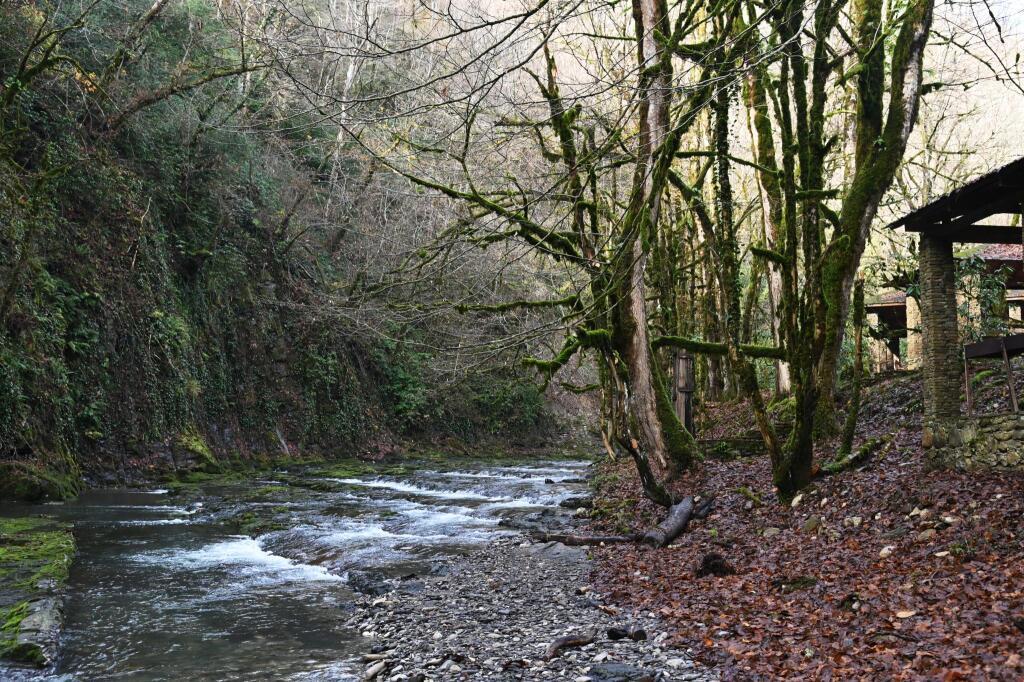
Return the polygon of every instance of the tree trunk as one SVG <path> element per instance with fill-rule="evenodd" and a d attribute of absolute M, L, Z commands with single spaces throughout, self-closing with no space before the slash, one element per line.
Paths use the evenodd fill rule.
<path fill-rule="evenodd" d="M 864 299 L 864 279 L 859 279 L 855 282 L 853 320 L 855 339 L 855 349 L 851 395 L 848 406 L 841 443 L 839 449 L 839 456 L 849 455 L 852 451 L 852 446 L 857 424 L 861 396 L 863 368 L 863 349 Z"/>

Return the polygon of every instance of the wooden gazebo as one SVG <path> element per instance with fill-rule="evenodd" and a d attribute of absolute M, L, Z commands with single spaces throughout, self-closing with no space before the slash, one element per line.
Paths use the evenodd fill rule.
<path fill-rule="evenodd" d="M 924 440 L 926 445 L 944 446 L 960 417 L 961 355 L 957 324 L 957 308 L 953 243 L 1021 244 L 1024 237 L 1020 225 L 1010 226 L 1011 217 L 1024 214 L 1024 159 L 1020 159 L 983 176 L 912 212 L 889 226 L 920 234 L 919 263 L 923 365 Z M 1024 334 L 1001 339 L 990 339 L 985 349 L 967 347 L 965 357 L 1003 357 L 1009 369 L 1009 357 L 1024 349 Z"/>

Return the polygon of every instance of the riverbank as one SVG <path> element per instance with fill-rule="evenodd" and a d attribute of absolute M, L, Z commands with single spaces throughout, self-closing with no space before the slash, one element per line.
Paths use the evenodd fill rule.
<path fill-rule="evenodd" d="M 541 679 L 561 672 L 573 679 L 699 679 L 684 653 L 664 647 L 665 637 L 651 615 L 621 612 L 595 594 L 589 584 L 592 565 L 582 550 L 529 543 L 531 530 L 571 530 L 588 491 L 586 462 L 505 457 L 481 462 L 458 458 L 426 459 L 374 464 L 354 461 L 264 473 L 258 476 L 196 474 L 188 480 L 144 490 L 87 490 L 75 501 L 41 507 L 8 507 L 7 514 L 44 510 L 60 521 L 74 522 L 78 553 L 68 584 L 67 617 L 58 664 L 24 679 L 91 679 L 128 672 L 167 680 L 193 675 L 229 680 L 241 675 L 327 680 L 360 679 L 387 642 L 386 678 L 409 679 L 418 671 L 433 679 Z M 563 634 L 594 631 L 594 644 L 565 650 L 548 662 L 543 659 L 548 645 Z M 607 632 L 614 627 L 645 629 L 646 639 L 611 641 Z"/>
<path fill-rule="evenodd" d="M 1024 539 L 1019 528 L 1024 509 L 1024 477 L 1011 471 L 967 472 L 933 469 L 920 445 L 918 379 L 902 376 L 866 390 L 859 437 L 885 437 L 886 445 L 855 469 L 818 479 L 789 504 L 781 504 L 772 488 L 767 456 L 708 459 L 674 484 L 673 492 L 716 497 L 712 514 L 693 525 L 668 548 L 654 552 L 627 546 L 598 550 L 603 588 L 637 608 L 654 611 L 664 616 L 674 644 L 692 649 L 697 659 L 720 668 L 724 679 L 761 680 L 783 679 L 1020 680 L 1024 674 L 1021 646 L 1024 641 Z M 630 462 L 602 465 L 596 507 L 602 511 L 601 527 L 618 531 L 646 527 L 664 512 L 638 497 L 639 483 Z M 720 411 L 730 418 L 720 433 L 735 433 L 749 421 L 746 405 L 732 404 Z M 720 557 L 718 574 L 702 575 L 697 571 L 709 554 Z"/>
<path fill-rule="evenodd" d="M 65 585 L 75 548 L 75 542 L 68 524 L 46 515 L 18 518 L 0 518 L 0 642 L 0 658 L 34 667 L 50 666 L 56 659 L 63 614 Z"/>
<path fill-rule="evenodd" d="M 349 622 L 370 643 L 372 653 L 364 657 L 363 679 L 402 680 L 539 680 L 555 678 L 588 682 L 679 680 L 706 682 L 717 679 L 712 672 L 693 663 L 683 651 L 668 647 L 668 634 L 653 614 L 613 605 L 591 585 L 592 563 L 584 549 L 553 543 L 536 543 L 517 537 L 503 539 L 448 566 L 446 575 L 413 580 L 385 595 L 360 599 L 357 614 Z M 559 642 L 567 646 L 553 651 Z"/>

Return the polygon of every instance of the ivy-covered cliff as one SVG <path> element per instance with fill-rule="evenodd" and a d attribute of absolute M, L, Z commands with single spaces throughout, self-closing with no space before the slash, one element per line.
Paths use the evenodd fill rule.
<path fill-rule="evenodd" d="M 382 182 L 367 162 L 338 141 L 335 130 L 316 125 L 315 110 L 283 99 L 274 79 L 245 48 L 239 19 L 220 15 L 217 3 L 156 3 L 132 1 L 125 3 L 18 3 L 4 7 L 0 36 L 0 498 L 73 495 L 84 475 L 123 479 L 141 471 L 184 465 L 218 467 L 224 459 L 386 451 L 403 438 L 451 435 L 467 441 L 504 434 L 543 435 L 546 416 L 540 390 L 510 362 L 493 364 L 497 369 L 454 376 L 436 370 L 445 351 L 432 335 L 453 318 L 375 320 L 338 311 L 338 295 L 367 290 L 376 261 L 365 246 L 366 235 L 386 221 L 361 204 L 370 184 Z"/>

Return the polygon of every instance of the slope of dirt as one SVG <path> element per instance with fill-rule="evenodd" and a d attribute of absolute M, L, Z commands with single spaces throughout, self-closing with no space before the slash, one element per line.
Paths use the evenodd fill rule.
<path fill-rule="evenodd" d="M 861 468 L 819 480 L 791 505 L 780 505 L 773 491 L 766 457 L 746 458 L 726 462 L 709 460 L 674 484 L 677 491 L 716 496 L 715 511 L 664 551 L 622 546 L 598 550 L 603 586 L 622 601 L 658 613 L 674 626 L 673 640 L 706 662 L 723 666 L 724 679 L 779 679 L 1016 680 L 1024 678 L 1024 542 L 1019 524 L 1024 513 L 1024 477 L 1015 473 L 968 473 L 930 470 L 920 446 L 920 397 L 918 377 L 903 375 L 870 386 L 865 398 L 859 438 L 887 435 L 890 442 Z M 607 465 L 598 479 L 597 526 L 645 526 L 661 513 L 653 505 L 635 500 L 639 486 L 627 461 Z M 719 554 L 736 573 L 696 578 L 696 570 L 706 555 Z"/>

